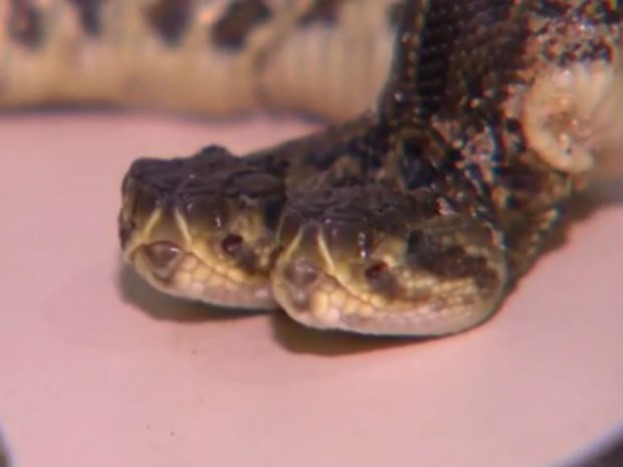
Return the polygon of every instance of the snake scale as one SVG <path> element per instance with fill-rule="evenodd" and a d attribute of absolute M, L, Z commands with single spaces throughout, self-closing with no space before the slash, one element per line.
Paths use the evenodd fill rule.
<path fill-rule="evenodd" d="M 151 285 L 167 293 L 230 308 L 281 309 L 298 322 L 314 328 L 387 335 L 446 335 L 466 330 L 488 319 L 542 252 L 549 237 L 559 228 L 570 200 L 589 185 L 597 168 L 620 156 L 623 143 L 623 9 L 619 0 L 131 0 L 7 0 L 1 3 L 3 62 L 0 75 L 0 105 L 7 107 L 60 102 L 100 102 L 127 106 L 152 106 L 219 115 L 243 112 L 256 108 L 294 109 L 333 120 L 326 130 L 239 157 L 218 144 L 208 146 L 188 157 L 137 159 L 123 179 L 119 231 L 124 257 Z"/>

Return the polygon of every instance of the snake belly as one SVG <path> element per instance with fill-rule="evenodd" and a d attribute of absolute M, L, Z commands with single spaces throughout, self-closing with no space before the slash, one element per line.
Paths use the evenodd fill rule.
<path fill-rule="evenodd" d="M 188 157 L 137 159 L 124 177 L 118 225 L 124 259 L 149 283 L 167 293 L 226 307 L 262 309 L 282 308 L 294 320 L 311 327 L 371 334 L 408 335 L 444 335 L 463 331 L 487 320 L 500 306 L 516 282 L 543 252 L 548 239 L 559 229 L 569 202 L 590 184 L 599 171 L 620 159 L 623 140 L 622 5 L 615 0 L 50 0 L 6 0 L 0 3 L 0 107 L 9 108 L 65 103 L 91 103 L 127 107 L 156 107 L 217 116 L 262 109 L 293 110 L 319 115 L 333 122 L 325 131 L 241 156 L 213 144 Z"/>

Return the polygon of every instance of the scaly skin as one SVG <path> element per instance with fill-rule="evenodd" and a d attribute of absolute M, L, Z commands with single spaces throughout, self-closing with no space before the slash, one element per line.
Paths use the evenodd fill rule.
<path fill-rule="evenodd" d="M 295 320 L 312 327 L 376 334 L 439 335 L 459 332 L 481 323 L 497 309 L 512 285 L 541 254 L 543 243 L 556 228 L 567 203 L 589 180 L 592 169 L 613 156 L 611 148 L 620 148 L 623 136 L 620 3 L 609 1 L 546 2 L 499 0 L 406 0 L 395 46 L 392 72 L 374 112 L 351 123 L 240 158 L 219 147 L 210 147 L 188 159 L 135 161 L 125 178 L 120 226 L 125 258 L 155 286 L 170 293 L 234 307 L 269 308 L 279 305 Z"/>
<path fill-rule="evenodd" d="M 126 107 L 156 107 L 213 116 L 224 116 L 263 108 L 296 110 L 338 120 L 351 117 L 372 106 L 387 75 L 391 56 L 391 44 L 395 29 L 392 13 L 395 0 L 155 0 L 0 0 L 0 107 L 10 108 L 55 103 L 95 103 Z"/>
<path fill-rule="evenodd" d="M 231 307 L 262 308 L 283 307 L 293 319 L 312 327 L 378 334 L 440 335 L 464 331 L 486 320 L 499 306 L 512 286 L 542 253 L 543 244 L 557 227 L 567 204 L 610 161 L 621 158 L 623 135 L 622 6 L 615 0 L 321 0 L 244 0 L 240 1 L 164 0 L 7 0 L 0 1 L 0 108 L 57 103 L 100 103 L 124 106 L 161 107 L 220 116 L 260 108 L 294 109 L 342 121 L 363 112 L 363 116 L 317 134 L 240 157 L 214 145 L 190 157 L 168 160 L 144 159 L 134 162 L 125 178 L 119 224 L 124 257 L 154 286 L 168 293 Z M 394 64 L 388 74 L 390 53 Z"/>

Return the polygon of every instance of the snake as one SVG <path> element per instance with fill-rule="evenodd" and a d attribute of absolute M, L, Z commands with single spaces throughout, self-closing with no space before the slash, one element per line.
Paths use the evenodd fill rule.
<path fill-rule="evenodd" d="M 228 309 L 282 310 L 295 321 L 312 328 L 374 335 L 441 336 L 463 332 L 489 320 L 564 225 L 571 203 L 620 157 L 623 144 L 623 8 L 618 0 L 5 0 L 0 7 L 1 40 L 0 106 L 6 108 L 63 103 L 96 103 L 122 107 L 159 108 L 220 117 L 262 110 L 308 114 L 328 121 L 324 130 L 239 155 L 218 144 L 209 144 L 192 155 L 143 157 L 132 162 L 122 182 L 118 229 L 124 261 L 152 286 L 168 294 Z"/>

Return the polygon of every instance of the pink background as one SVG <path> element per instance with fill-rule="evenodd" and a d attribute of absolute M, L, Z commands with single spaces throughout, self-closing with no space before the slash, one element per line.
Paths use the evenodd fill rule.
<path fill-rule="evenodd" d="M 286 466 L 349 465 L 514 466 L 543 465 L 573 457 L 623 428 L 623 205 L 609 202 L 572 227 L 562 246 L 540 260 L 492 321 L 474 331 L 451 338 L 424 342 L 370 339 L 310 331 L 290 322 L 282 313 L 250 316 L 210 312 L 204 307 L 164 297 L 121 268 L 116 230 L 120 180 L 132 159 L 140 155 L 185 154 L 216 140 L 241 151 L 305 131 L 304 123 L 253 118 L 230 124 L 209 124 L 195 120 L 126 114 L 70 113 L 7 115 L 0 118 L 0 215 L 0 420 L 19 466 Z"/>

